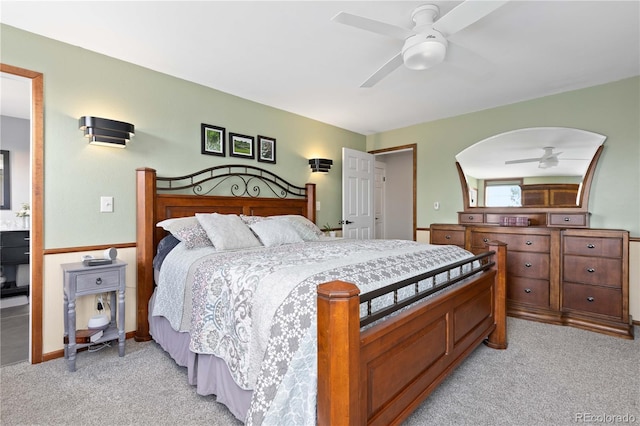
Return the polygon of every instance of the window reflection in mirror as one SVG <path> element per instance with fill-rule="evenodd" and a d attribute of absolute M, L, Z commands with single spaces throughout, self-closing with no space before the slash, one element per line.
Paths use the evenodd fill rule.
<path fill-rule="evenodd" d="M 496 207 L 525 206 L 523 197 L 517 195 L 518 190 L 513 188 L 514 193 L 509 192 L 498 201 L 493 194 L 500 189 L 491 187 L 500 180 L 504 182 L 519 182 L 521 192 L 531 188 L 548 187 L 548 188 L 574 186 L 581 188 L 588 169 L 599 147 L 604 143 L 606 136 L 580 129 L 557 127 L 538 127 L 519 129 L 495 135 L 478 142 L 459 153 L 456 157 L 465 179 L 468 193 L 468 207 Z M 576 203 L 567 204 L 563 200 L 563 207 L 580 205 L 579 197 L 572 196 Z"/>
<path fill-rule="evenodd" d="M 10 189 L 11 187 L 10 180 L 11 175 L 10 172 L 9 150 L 0 150 L 0 167 L 3 167 L 0 171 L 0 210 L 11 210 L 10 195 Z"/>

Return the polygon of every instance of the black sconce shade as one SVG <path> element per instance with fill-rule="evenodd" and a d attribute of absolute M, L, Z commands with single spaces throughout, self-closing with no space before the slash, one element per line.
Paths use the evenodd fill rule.
<path fill-rule="evenodd" d="M 317 158 L 315 159 L 310 159 L 309 162 L 312 172 L 328 172 L 332 166 L 333 162 L 331 159 L 327 159 Z"/>
<path fill-rule="evenodd" d="M 84 116 L 79 119 L 79 128 L 84 131 L 84 135 L 90 139 L 90 144 L 94 144 L 106 146 L 125 148 L 127 143 L 134 135 L 134 125 L 119 121 L 96 117 L 88 116 Z"/>

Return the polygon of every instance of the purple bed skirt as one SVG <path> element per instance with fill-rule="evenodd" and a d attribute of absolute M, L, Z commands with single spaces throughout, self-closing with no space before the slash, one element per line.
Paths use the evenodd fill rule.
<path fill-rule="evenodd" d="M 225 405 L 235 417 L 244 422 L 249 408 L 252 394 L 252 390 L 245 390 L 239 387 L 232 378 L 224 361 L 214 355 L 192 353 L 189 349 L 189 332 L 178 332 L 173 329 L 167 319 L 163 317 L 151 316 L 155 296 L 155 292 L 149 303 L 149 321 L 150 333 L 155 341 L 173 358 L 178 365 L 187 368 L 187 379 L 189 384 L 196 387 L 196 392 L 200 395 L 215 395 L 217 401 Z"/>

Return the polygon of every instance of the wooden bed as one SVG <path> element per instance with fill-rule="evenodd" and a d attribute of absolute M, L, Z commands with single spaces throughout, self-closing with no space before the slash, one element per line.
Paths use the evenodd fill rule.
<path fill-rule="evenodd" d="M 482 271 L 465 278 L 451 279 L 457 282 L 447 289 L 413 304 L 396 315 L 380 320 L 361 330 L 363 325 L 378 318 L 360 318 L 359 305 L 363 302 L 355 284 L 338 281 L 318 285 L 318 383 L 317 414 L 318 424 L 360 425 L 365 424 L 387 425 L 400 423 L 482 342 L 493 348 L 507 349 L 505 304 L 506 294 L 506 246 L 498 242 L 491 242 L 485 255 L 476 262 L 482 264 Z M 215 167 L 189 175 L 173 178 L 157 177 L 154 169 L 142 168 L 137 170 L 137 325 L 135 337 L 137 341 L 150 340 L 148 317 L 148 302 L 154 290 L 154 273 L 152 263 L 158 242 L 167 233 L 154 225 L 165 219 L 204 213 L 240 214 L 262 216 L 297 214 L 305 216 L 315 223 L 315 184 L 308 184 L 303 187 L 292 185 L 267 171 L 253 166 L 228 165 Z M 227 188 L 231 196 L 206 196 L 206 187 Z M 403 282 L 394 287 L 412 284 Z"/>

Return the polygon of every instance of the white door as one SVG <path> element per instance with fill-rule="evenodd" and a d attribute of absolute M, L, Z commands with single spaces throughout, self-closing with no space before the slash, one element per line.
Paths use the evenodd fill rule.
<path fill-rule="evenodd" d="M 342 217 L 342 229 L 344 238 L 359 239 L 370 239 L 375 237 L 374 220 L 374 166 L 375 162 L 374 155 L 342 147 L 342 184 L 343 188 Z"/>
<path fill-rule="evenodd" d="M 374 194 L 375 212 L 375 239 L 382 239 L 386 238 L 385 233 L 385 191 L 386 169 L 386 164 L 381 161 L 375 161 L 375 190 Z"/>

